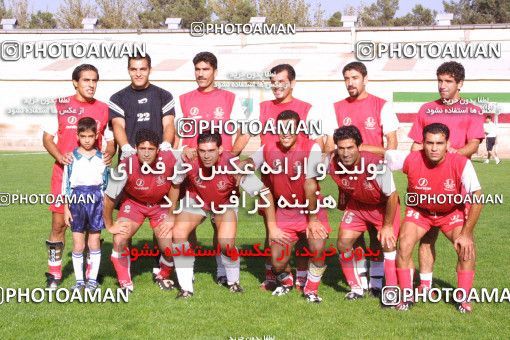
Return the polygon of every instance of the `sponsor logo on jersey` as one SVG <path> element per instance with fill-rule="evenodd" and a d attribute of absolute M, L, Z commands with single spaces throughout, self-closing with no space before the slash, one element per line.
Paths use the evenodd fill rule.
<path fill-rule="evenodd" d="M 345 117 L 343 120 L 343 124 L 344 126 L 348 126 L 352 124 L 352 121 L 350 117 Z"/>
<path fill-rule="evenodd" d="M 427 179 L 422 177 L 418 179 L 418 185 L 414 187 L 417 189 L 424 190 L 431 190 L 431 189 L 428 185 L 428 181 Z"/>
<path fill-rule="evenodd" d="M 148 99 L 147 98 L 143 98 L 138 100 L 138 104 L 144 104 L 148 102 Z"/>
<path fill-rule="evenodd" d="M 273 162 L 273 168 L 276 168 L 282 166 L 282 160 L 279 159 L 275 159 Z"/>
<path fill-rule="evenodd" d="M 75 116 L 70 116 L 67 118 L 67 122 L 70 124 L 75 125 L 77 122 L 77 117 Z"/>
<path fill-rule="evenodd" d="M 144 180 L 140 178 L 136 180 L 136 186 L 141 187 L 144 185 Z"/>
<path fill-rule="evenodd" d="M 376 124 L 376 120 L 372 117 L 368 117 L 365 122 L 364 124 L 366 129 L 371 129 L 369 130 L 375 129 Z"/>
<path fill-rule="evenodd" d="M 201 188 L 205 188 L 207 186 L 203 185 L 203 182 L 201 178 L 200 177 L 196 177 L 194 181 L 196 186 L 197 186 Z"/>
<path fill-rule="evenodd" d="M 341 184 L 345 187 L 349 187 L 350 183 L 348 179 L 344 178 L 341 179 Z"/>
<path fill-rule="evenodd" d="M 124 208 L 124 213 L 130 213 L 130 209 L 131 209 L 130 205 L 125 205 Z"/>
<path fill-rule="evenodd" d="M 199 114 L 199 110 L 198 107 L 192 107 L 190 110 L 189 114 L 193 117 L 198 115 Z"/>

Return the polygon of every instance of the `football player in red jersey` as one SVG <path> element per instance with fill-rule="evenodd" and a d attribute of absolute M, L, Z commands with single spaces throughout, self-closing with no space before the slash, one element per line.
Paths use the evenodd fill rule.
<path fill-rule="evenodd" d="M 469 158 L 478 150 L 479 145 L 484 138 L 483 120 L 482 109 L 460 96 L 460 91 L 464 84 L 465 74 L 464 68 L 459 62 L 451 61 L 440 65 L 436 72 L 440 99 L 422 105 L 417 114 L 416 119 L 409 133 L 409 137 L 414 141 L 411 150 L 414 151 L 423 149 L 423 142 L 422 131 L 425 126 L 434 123 L 443 123 L 450 129 L 449 147 L 448 151 L 461 154 Z M 420 289 L 428 289 L 432 288 L 433 269 L 435 258 L 435 242 L 438 236 L 438 228 L 433 228 L 420 240 L 419 253 Z"/>
<path fill-rule="evenodd" d="M 104 152 L 103 160 L 106 165 L 110 165 L 115 151 L 113 135 L 107 126 L 108 122 L 108 105 L 94 98 L 99 76 L 97 68 L 89 64 L 78 65 L 73 71 L 72 78 L 73 85 L 76 91 L 74 95 L 56 100 L 57 119 L 43 128 L 43 145 L 51 156 L 55 159 L 51 180 L 51 192 L 55 197 L 61 193 L 63 172 L 63 167 L 72 162 L 72 151 L 79 146 L 76 132 L 78 119 L 85 117 L 90 117 L 96 120 L 98 136 L 97 148 Z M 64 205 L 57 203 L 50 206 L 52 213 L 52 227 L 49 237 L 46 242 L 48 249 L 48 270 L 46 274 L 48 287 L 55 288 L 62 280 L 62 254 L 64 247 L 66 226 L 64 220 Z M 103 140 L 106 140 L 106 148 L 103 150 Z M 89 259 L 87 265 L 90 266 Z"/>
<path fill-rule="evenodd" d="M 474 229 L 480 215 L 482 207 L 480 203 L 473 203 L 470 208 L 467 217 L 465 217 L 465 204 L 457 204 L 457 200 L 444 200 L 449 195 L 468 195 L 481 196 L 481 187 L 471 161 L 461 154 L 448 152 L 450 131 L 447 126 L 441 123 L 432 123 L 423 129 L 423 150 L 414 151 L 407 155 L 399 157 L 405 161 L 389 161 L 389 166 L 394 169 L 399 168 L 391 163 L 402 163 L 402 169 L 408 179 L 408 186 L 406 198 L 407 204 L 404 221 L 400 231 L 397 255 L 397 276 L 401 289 L 412 289 L 414 268 L 412 258 L 413 249 L 417 242 L 432 228 L 439 228 L 452 243 L 458 255 L 457 268 L 457 285 L 468 294 L 472 288 L 475 271 L 475 254 Z M 457 307 L 463 313 L 472 311 L 472 305 L 467 301 L 463 301 Z M 400 310 L 408 310 L 414 301 L 403 301 L 396 307 Z M 385 159 L 390 159 L 393 151 L 389 151 Z M 394 154 L 403 153 L 394 150 Z"/>
<path fill-rule="evenodd" d="M 397 281 L 395 261 L 396 257 L 396 242 L 400 225 L 400 205 L 392 174 L 383 164 L 383 158 L 370 152 L 359 151 L 359 147 L 363 142 L 360 131 L 354 126 L 344 126 L 334 131 L 334 141 L 337 147 L 329 165 L 329 173 L 339 188 L 346 196 L 346 208 L 339 229 L 338 244 L 340 264 L 347 282 L 351 288 L 350 292 L 346 294 L 346 299 L 353 300 L 364 297 L 364 290 L 355 264 L 354 253 L 352 249 L 356 239 L 370 228 L 376 229 L 384 256 L 384 264 L 382 272 L 376 272 L 372 274 L 385 277 L 387 286 L 397 286 Z"/>
<path fill-rule="evenodd" d="M 173 212 L 178 201 L 180 178 L 173 175 L 174 171 L 181 161 L 181 154 L 171 150 L 165 151 L 158 150 L 161 140 L 155 131 L 145 129 L 140 129 L 135 136 L 137 154 L 125 158 L 119 165 L 119 169 L 124 168 L 119 176 L 119 180 L 110 180 L 105 193 L 104 216 L 106 228 L 110 233 L 114 234 L 111 260 L 114 265 L 120 287 L 130 292 L 134 289 L 131 278 L 130 267 L 129 241 L 141 226 L 147 217 L 153 229 L 160 249 L 160 270 L 155 279 L 161 289 L 168 290 L 173 289 L 173 283 L 170 279 L 173 268 L 173 261 L 170 254 L 173 227 L 175 218 Z M 115 200 L 123 192 L 120 208 L 115 224 L 112 217 Z M 148 172 L 143 169 L 147 165 L 159 172 Z M 172 205 L 166 208 L 169 199 Z M 168 177 L 175 177 L 171 182 Z"/>

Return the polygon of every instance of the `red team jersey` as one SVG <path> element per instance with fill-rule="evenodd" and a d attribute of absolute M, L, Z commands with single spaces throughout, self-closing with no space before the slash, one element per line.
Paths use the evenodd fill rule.
<path fill-rule="evenodd" d="M 360 100 L 351 100 L 350 97 L 335 103 L 334 104 L 334 108 L 338 126 L 345 126 L 354 125 L 360 130 L 364 145 L 365 144 L 379 146 L 383 146 L 383 132 L 381 118 L 381 112 L 383 107 L 386 102 L 384 99 L 368 94 L 368 97 Z"/>
<path fill-rule="evenodd" d="M 225 90 L 216 88 L 209 92 L 203 92 L 196 90 L 183 94 L 179 98 L 184 119 L 193 119 L 197 122 L 201 120 L 212 121 L 216 122 L 230 120 L 235 100 L 235 94 Z M 224 133 L 222 136 L 222 146 L 226 151 L 230 151 L 232 148 L 232 136 Z M 193 137 L 182 137 L 182 145 L 193 147 L 197 147 L 197 134 Z"/>
<path fill-rule="evenodd" d="M 335 171 L 340 170 L 336 154 L 330 161 L 329 170 L 330 175 L 338 186 L 339 191 L 346 194 L 347 203 L 345 212 L 342 219 L 340 228 L 362 232 L 366 231 L 369 225 L 373 225 L 378 230 L 383 226 L 386 209 L 386 204 L 388 196 L 384 193 L 380 183 L 375 178 L 368 180 L 369 175 L 366 171 L 361 174 L 356 174 L 354 179 L 352 174 L 336 174 Z M 365 169 L 371 164 L 378 165 L 382 164 L 383 158 L 377 155 L 367 152 L 362 151 L 359 155 L 364 159 Z M 397 204 L 395 216 L 393 222 L 394 237 L 398 236 L 400 225 L 400 205 Z M 382 180 L 394 181 L 391 176 L 388 176 Z M 349 171 L 354 169 L 354 165 L 351 167 L 346 167 Z"/>
<path fill-rule="evenodd" d="M 211 211 L 211 204 L 213 201 L 216 208 L 220 204 L 227 204 L 234 191 L 236 195 L 240 192 L 236 184 L 236 180 L 233 175 L 227 174 L 216 174 L 211 180 L 204 180 L 200 178 L 199 173 L 200 164 L 198 158 L 191 163 L 192 169 L 187 174 L 187 188 L 192 199 L 198 196 L 204 201 L 204 205 L 203 209 L 207 211 Z M 227 166 L 229 170 L 233 170 L 233 168 L 230 164 L 229 160 L 234 157 L 233 155 L 228 152 L 223 152 L 220 157 L 216 165 L 222 167 Z M 205 176 L 210 176 L 212 169 L 202 167 L 202 174 Z"/>
<path fill-rule="evenodd" d="M 263 153 L 265 162 L 271 167 L 276 168 L 280 163 L 283 167 L 286 158 L 288 163 L 288 173 L 274 174 L 269 174 L 268 179 L 270 183 L 270 188 L 273 196 L 276 200 L 282 196 L 290 202 L 294 202 L 296 198 L 299 203 L 305 202 L 306 198 L 304 188 L 305 181 L 304 168 L 304 159 L 308 157 L 312 148 L 316 143 L 313 141 L 299 136 L 293 149 L 285 151 L 278 143 L 269 144 L 264 146 Z M 298 167 L 301 168 L 301 176 L 294 180 L 290 178 L 296 176 Z M 294 199 L 291 194 L 297 194 Z"/>
<path fill-rule="evenodd" d="M 330 160 L 329 173 L 341 191 L 348 195 L 348 199 L 347 208 L 354 209 L 361 209 L 365 206 L 369 206 L 369 208 L 373 208 L 374 205 L 380 206 L 385 205 L 387 198 L 383 193 L 378 183 L 375 179 L 369 180 L 366 172 L 360 174 L 356 174 L 357 179 L 349 179 L 354 176 L 351 174 L 337 174 L 334 172 L 341 169 L 339 165 L 337 156 L 336 155 Z M 364 160 L 365 170 L 369 164 L 380 165 L 383 160 L 381 157 L 371 153 L 362 151 L 360 155 Z M 349 170 L 354 169 L 354 165 L 351 167 L 345 167 Z"/>
<path fill-rule="evenodd" d="M 263 160 L 270 166 L 274 168 L 281 164 L 283 169 L 285 158 L 288 163 L 288 173 L 272 174 L 267 175 L 264 182 L 270 189 L 275 201 L 276 209 L 276 221 L 278 228 L 287 233 L 293 241 L 306 236 L 305 233 L 308 223 L 307 215 L 301 213 L 301 208 L 279 208 L 277 205 L 278 199 L 283 196 L 287 201 L 292 203 L 296 200 L 301 204 L 307 201 L 304 188 L 306 177 L 304 173 L 305 167 L 304 159 L 309 158 L 312 149 L 317 143 L 305 137 L 299 136 L 295 146 L 290 150 L 286 151 L 279 146 L 279 143 L 275 143 L 264 145 L 263 150 Z M 318 219 L 325 228 L 328 233 L 332 231 L 329 224 L 326 210 L 321 208 L 317 214 Z M 297 175 L 298 168 L 301 168 L 301 175 L 295 180 L 290 180 Z M 321 191 L 318 185 L 316 190 Z M 322 200 L 322 195 L 317 198 Z M 294 193 L 297 197 L 291 197 Z"/>
<path fill-rule="evenodd" d="M 57 137 L 57 141 L 56 146 L 60 153 L 64 154 L 72 151 L 79 146 L 77 135 L 77 124 L 79 119 L 86 117 L 93 118 L 97 124 L 97 130 L 99 135 L 96 146 L 101 149 L 104 133 L 108 123 L 108 105 L 98 100 L 94 100 L 91 102 L 79 102 L 74 95 L 68 97 L 55 100 L 57 113 L 58 127 L 55 135 L 53 131 L 45 131 Z M 56 195 L 61 193 L 63 169 L 62 165 L 55 161 L 52 174 L 51 183 L 51 194 Z M 49 209 L 54 212 L 60 213 L 64 214 L 64 209 L 63 205 L 58 205 L 52 204 Z"/>
<path fill-rule="evenodd" d="M 462 148 L 467 144 L 469 140 L 476 139 L 483 140 L 485 135 L 483 127 L 484 117 L 480 108 L 470 103 L 464 103 L 464 99 L 452 105 L 446 105 L 440 100 L 423 104 L 418 113 L 415 121 L 409 133 L 409 137 L 415 142 L 419 143 L 423 142 L 422 132 L 424 127 L 433 123 L 441 123 L 446 125 L 450 131 L 450 135 L 449 139 L 451 146 L 456 149 Z"/>
<path fill-rule="evenodd" d="M 429 164 L 423 151 L 414 151 L 409 154 L 404 162 L 402 171 L 408 176 L 408 184 L 407 193 L 413 193 L 430 195 L 449 194 L 461 194 L 463 188 L 462 175 L 468 159 L 460 154 L 452 153 L 447 153 L 443 162 L 434 167 Z M 448 202 L 441 204 L 430 202 L 422 202 L 419 207 L 427 212 L 445 214 L 459 208 L 459 206 Z"/>
<path fill-rule="evenodd" d="M 152 205 L 166 202 L 163 197 L 168 194 L 172 183 L 166 178 L 174 175 L 174 167 L 177 161 L 172 151 L 159 151 L 155 162 L 151 166 L 154 170 L 156 162 L 159 160 L 160 156 L 165 165 L 165 172 L 162 174 L 151 174 L 153 173 L 143 174 L 141 171 L 141 167 L 143 163 L 140 162 L 137 155 L 133 155 L 125 159 L 120 163 L 126 165 L 125 169 L 128 171 L 130 162 L 131 162 L 131 174 L 128 175 L 126 183 L 123 189 L 128 198 L 141 203 Z"/>
<path fill-rule="evenodd" d="M 58 124 L 57 139 L 58 137 L 57 146 L 59 152 L 64 153 L 72 152 L 79 145 L 77 137 L 77 123 L 80 118 L 89 117 L 95 119 L 99 136 L 97 142 L 97 147 L 101 149 L 103 135 L 108 123 L 108 105 L 98 100 L 95 100 L 91 102 L 81 102 L 76 100 L 75 96 L 70 96 L 62 100 L 56 100 L 56 104 Z M 70 102 L 64 102 L 68 100 Z"/>
<path fill-rule="evenodd" d="M 276 119 L 279 114 L 284 111 L 289 110 L 295 111 L 299 116 L 302 121 L 306 121 L 311 107 L 311 104 L 308 103 L 295 98 L 294 98 L 289 102 L 281 104 L 274 100 L 265 101 L 260 103 L 260 118 L 263 128 L 267 122 L 272 120 L 276 125 Z M 267 134 L 260 134 L 261 141 L 261 145 L 269 144 L 273 144 L 279 141 L 278 135 L 274 135 L 269 133 Z"/>

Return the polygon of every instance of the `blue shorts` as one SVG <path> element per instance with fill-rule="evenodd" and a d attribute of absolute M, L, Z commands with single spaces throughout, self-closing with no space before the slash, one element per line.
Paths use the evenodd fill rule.
<path fill-rule="evenodd" d="M 100 186 L 78 186 L 74 188 L 71 197 L 75 203 L 70 204 L 69 207 L 73 220 L 71 224 L 71 228 L 72 232 L 83 232 L 87 231 L 92 232 L 99 232 L 106 227 L 105 226 L 103 216 L 103 198 Z"/>

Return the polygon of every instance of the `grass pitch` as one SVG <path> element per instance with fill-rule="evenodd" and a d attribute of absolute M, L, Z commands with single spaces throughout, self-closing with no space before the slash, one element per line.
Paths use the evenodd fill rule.
<path fill-rule="evenodd" d="M 241 263 L 241 282 L 245 290 L 244 294 L 232 294 L 214 283 L 215 263 L 214 258 L 197 258 L 196 267 L 195 295 L 191 300 L 175 301 L 176 291 L 163 292 L 152 283 L 151 274 L 153 259 L 143 257 L 134 263 L 132 270 L 135 292 L 129 296 L 129 303 L 5 303 L 0 306 L 0 338 L 159 338 L 164 337 L 222 339 L 235 338 L 268 339 L 303 338 L 364 338 L 368 337 L 397 338 L 419 337 L 424 338 L 454 337 L 473 338 L 505 338 L 510 336 L 509 303 L 497 304 L 493 303 L 475 304 L 473 314 L 467 315 L 458 313 L 453 304 L 443 302 L 435 303 L 419 303 L 410 311 L 405 313 L 379 308 L 379 302 L 373 298 L 350 302 L 343 299 L 347 286 L 343 279 L 336 258 L 329 258 L 327 271 L 319 292 L 325 301 L 319 305 L 309 304 L 294 291 L 284 297 L 274 297 L 258 288 L 264 276 L 264 260 L 257 258 L 242 258 Z M 0 264 L 0 286 L 13 288 L 44 287 L 44 273 L 47 268 L 45 241 L 49 234 L 51 217 L 46 205 L 15 205 L 0 208 L 1 251 Z M 475 163 L 476 168 L 484 193 L 504 194 L 505 204 L 485 206 L 476 229 L 477 253 L 477 269 L 474 286 L 478 288 L 509 288 L 510 210 L 507 202 L 510 198 L 510 162 L 504 160 L 500 165 Z M 52 159 L 46 154 L 26 154 L 8 155 L 0 154 L 0 193 L 48 193 Z M 456 287 L 455 263 L 456 255 L 451 244 L 441 235 L 437 244 L 437 260 L 434 272 L 434 287 Z M 264 239 L 264 231 L 262 218 L 244 213 L 239 214 L 238 243 L 244 248 Z M 103 288 L 116 288 L 113 267 L 109 259 L 112 245 L 112 235 L 102 232 L 105 239 L 100 272 L 105 276 Z M 71 259 L 71 235 L 68 231 L 64 260 L 64 287 L 73 286 L 74 280 Z M 133 244 L 140 248 L 147 242 L 152 243 L 152 234 L 147 222 L 133 239 Z M 210 242 L 212 230 L 208 221 L 198 228 L 199 241 Z M 341 212 L 330 211 L 330 222 L 334 230 L 331 238 L 336 238 Z M 322 184 L 323 193 L 336 195 L 336 188 L 329 179 Z M 406 187 L 405 177 L 397 172 L 396 181 L 401 197 Z"/>

